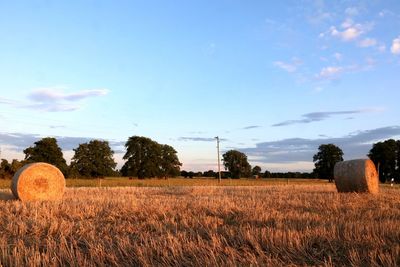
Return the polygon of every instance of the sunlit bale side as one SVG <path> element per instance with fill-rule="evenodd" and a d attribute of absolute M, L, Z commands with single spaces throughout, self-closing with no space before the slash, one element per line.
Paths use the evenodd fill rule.
<path fill-rule="evenodd" d="M 34 163 L 23 166 L 15 175 L 12 180 L 11 189 L 15 197 L 23 201 L 57 200 L 62 199 L 65 189 L 65 178 L 61 171 L 56 167 L 50 164 L 44 163 Z"/>
<path fill-rule="evenodd" d="M 379 194 L 379 183 L 378 174 L 376 168 L 374 164 L 371 160 L 367 159 L 358 159 L 352 160 L 339 162 L 335 164 L 334 171 L 334 176 L 336 187 L 339 192 L 355 192 L 364 193 Z"/>

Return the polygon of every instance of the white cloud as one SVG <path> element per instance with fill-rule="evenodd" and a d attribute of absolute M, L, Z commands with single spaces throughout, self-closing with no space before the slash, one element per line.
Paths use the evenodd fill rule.
<path fill-rule="evenodd" d="M 337 54 L 336 52 L 333 56 L 336 60 L 341 61 L 343 59 L 343 55 L 342 54 L 337 52 Z"/>
<path fill-rule="evenodd" d="M 42 88 L 33 90 L 28 96 L 29 101 L 8 99 L 0 97 L 0 104 L 5 104 L 17 108 L 24 108 L 43 111 L 48 112 L 59 112 L 74 111 L 80 109 L 80 101 L 84 99 L 94 97 L 107 95 L 110 91 L 107 89 L 98 89 L 82 90 L 77 92 L 71 93 L 64 93 L 64 87 L 54 87 L 50 88 Z"/>
<path fill-rule="evenodd" d="M 301 60 L 297 58 L 293 58 L 291 62 L 275 61 L 273 64 L 278 67 L 286 71 L 291 73 L 297 71 L 298 67 L 302 64 L 302 61 Z"/>
<path fill-rule="evenodd" d="M 329 67 L 326 67 L 322 68 L 320 72 L 317 76 L 317 78 L 327 79 L 331 79 L 336 78 L 339 74 L 343 72 L 343 67 L 327 66 Z"/>
<path fill-rule="evenodd" d="M 318 86 L 316 87 L 315 87 L 313 91 L 317 93 L 321 92 L 325 89 L 319 86 Z"/>
<path fill-rule="evenodd" d="M 35 101 L 41 102 L 60 101 L 77 101 L 86 98 L 97 96 L 103 96 L 108 94 L 109 90 L 105 89 L 98 89 L 84 90 L 77 92 L 68 94 L 64 92 L 58 88 L 40 88 L 42 89 L 37 89 L 32 92 L 29 96 L 29 98 Z"/>
<path fill-rule="evenodd" d="M 359 28 L 355 27 L 351 27 L 347 28 L 343 31 L 338 31 L 335 26 L 331 27 L 331 35 L 335 37 L 338 37 L 344 41 L 351 41 L 356 39 L 363 33 Z"/>
<path fill-rule="evenodd" d="M 400 36 L 396 38 L 392 41 L 391 52 L 396 55 L 400 55 Z"/>
<path fill-rule="evenodd" d="M 381 18 L 383 18 L 389 15 L 392 16 L 396 14 L 391 11 L 386 9 L 383 10 L 378 13 L 378 16 Z"/>
<path fill-rule="evenodd" d="M 308 21 L 312 24 L 320 24 L 327 20 L 331 20 L 333 18 L 333 14 L 328 12 L 324 12 L 320 10 L 315 14 L 313 14 L 307 17 Z"/>
<path fill-rule="evenodd" d="M 358 8 L 354 7 L 348 7 L 347 9 L 346 7 L 345 13 L 346 15 L 351 16 L 356 16 L 360 13 L 359 12 Z"/>
<path fill-rule="evenodd" d="M 371 47 L 377 45 L 377 40 L 373 38 L 366 38 L 364 39 L 359 42 L 359 46 L 362 47 Z"/>
<path fill-rule="evenodd" d="M 319 35 L 321 37 L 325 37 L 327 34 L 340 39 L 343 41 L 353 41 L 357 39 L 363 34 L 364 34 L 372 29 L 374 25 L 374 23 L 369 23 L 361 24 L 359 23 L 355 24 L 352 19 L 346 19 L 341 25 L 342 30 L 341 30 L 334 26 L 331 26 L 329 30 L 326 32 Z"/>
<path fill-rule="evenodd" d="M 274 65 L 282 69 L 287 71 L 288 72 L 292 72 L 296 71 L 297 67 L 294 65 L 280 61 L 276 61 L 275 63 L 274 61 Z"/>
<path fill-rule="evenodd" d="M 352 19 L 348 18 L 341 24 L 341 27 L 346 29 L 347 28 L 351 27 L 354 23 Z"/>
<path fill-rule="evenodd" d="M 37 110 L 48 112 L 65 112 L 78 110 L 81 106 L 76 103 L 81 100 L 92 97 L 103 96 L 109 93 L 109 89 L 96 89 L 82 90 L 77 92 L 71 93 L 65 93 L 63 87 L 53 87 L 49 88 L 42 88 L 34 90 L 28 96 L 29 99 L 33 101 L 33 103 L 25 104 L 21 107 Z"/>
<path fill-rule="evenodd" d="M 386 46 L 383 44 L 381 44 L 378 48 L 379 51 L 381 52 L 385 52 L 386 50 Z"/>
<path fill-rule="evenodd" d="M 314 122 L 318 122 L 324 120 L 332 118 L 334 116 L 365 113 L 373 112 L 377 112 L 381 111 L 375 108 L 370 108 L 368 109 L 353 110 L 341 111 L 317 112 L 313 112 L 305 114 L 303 114 L 301 119 L 291 120 L 284 121 L 273 125 L 271 126 L 275 127 L 286 126 L 296 124 L 306 124 Z"/>

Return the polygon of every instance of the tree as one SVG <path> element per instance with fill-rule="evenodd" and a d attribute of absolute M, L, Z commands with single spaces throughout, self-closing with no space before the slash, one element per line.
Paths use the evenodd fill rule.
<path fill-rule="evenodd" d="M 254 166 L 252 169 L 252 175 L 258 177 L 256 178 L 260 177 L 261 171 L 262 171 L 261 167 L 257 165 L 258 166 Z"/>
<path fill-rule="evenodd" d="M 0 168 L 0 178 L 4 179 L 6 178 L 10 178 L 12 177 L 11 170 L 11 166 L 7 160 L 5 159 L 1 159 Z"/>
<path fill-rule="evenodd" d="M 218 177 L 218 173 L 216 173 L 216 172 L 212 170 L 207 170 L 209 171 L 205 171 L 203 174 L 204 177 L 210 177 L 214 178 Z"/>
<path fill-rule="evenodd" d="M 324 179 L 329 179 L 330 183 L 333 179 L 334 175 L 333 170 L 334 172 L 334 167 L 337 162 L 343 161 L 343 151 L 337 146 L 333 144 L 321 144 L 318 149 L 318 153 L 313 156 L 313 160 L 315 163 L 315 167 L 314 172 L 318 174 L 319 178 Z"/>
<path fill-rule="evenodd" d="M 0 178 L 12 178 L 17 171 L 23 166 L 23 163 L 15 159 L 14 158 L 10 164 L 6 159 L 2 159 L 0 165 Z"/>
<path fill-rule="evenodd" d="M 180 172 L 180 166 L 182 165 L 179 161 L 178 157 L 177 156 L 177 152 L 172 146 L 166 145 L 159 145 L 161 146 L 160 165 L 161 172 L 165 178 L 170 177 L 174 177 L 179 176 Z"/>
<path fill-rule="evenodd" d="M 396 157 L 397 167 L 395 175 L 395 177 L 394 177 L 397 183 L 400 183 L 400 140 L 397 140 L 396 143 L 397 149 L 397 153 Z"/>
<path fill-rule="evenodd" d="M 125 145 L 127 151 L 122 159 L 128 160 L 122 167 L 121 171 L 124 176 L 135 176 L 140 179 L 150 177 L 157 177 L 160 173 L 159 166 L 158 162 L 161 152 L 160 146 L 155 142 L 149 138 L 137 136 L 133 136 L 128 139 Z"/>
<path fill-rule="evenodd" d="M 170 176 L 175 176 L 179 175 L 181 163 L 179 161 L 176 150 L 172 147 L 168 145 L 161 145 L 147 137 L 133 136 L 128 139 L 125 145 L 127 151 L 123 158 L 123 159 L 127 160 L 121 169 L 122 176 L 135 176 L 141 179 L 161 176 L 165 177 Z"/>
<path fill-rule="evenodd" d="M 26 148 L 23 152 L 25 153 L 25 159 L 27 163 L 40 162 L 45 162 L 53 165 L 60 169 L 60 170 L 66 177 L 68 172 L 68 167 L 66 161 L 63 157 L 62 149 L 59 147 L 55 138 L 47 137 L 34 143 L 34 146 Z"/>
<path fill-rule="evenodd" d="M 20 161 L 16 159 L 13 159 L 10 166 L 10 170 L 12 175 L 14 175 L 19 169 L 23 167 L 24 163 L 23 161 Z"/>
<path fill-rule="evenodd" d="M 270 173 L 267 169 L 264 173 L 263 177 L 266 178 L 271 178 L 271 171 Z"/>
<path fill-rule="evenodd" d="M 232 173 L 232 178 L 250 177 L 251 173 L 251 167 L 249 163 L 248 164 L 247 156 L 243 153 L 236 150 L 231 150 L 226 152 L 226 153 L 222 155 L 225 168 L 227 170 Z"/>
<path fill-rule="evenodd" d="M 114 152 L 111 149 L 107 141 L 93 140 L 88 143 L 79 144 L 78 148 L 74 149 L 75 153 L 71 161 L 71 172 L 75 173 L 82 177 L 96 177 L 113 176 L 115 167 L 117 165 L 113 157 Z"/>
<path fill-rule="evenodd" d="M 180 174 L 182 177 L 187 178 L 188 176 L 188 172 L 186 170 L 182 170 Z"/>
<path fill-rule="evenodd" d="M 379 166 L 379 178 L 382 183 L 392 178 L 396 178 L 396 181 L 400 181 L 399 173 L 400 165 L 400 142 L 390 139 L 383 142 L 379 142 L 374 144 L 368 155 L 368 156 L 375 164 L 378 169 Z"/>

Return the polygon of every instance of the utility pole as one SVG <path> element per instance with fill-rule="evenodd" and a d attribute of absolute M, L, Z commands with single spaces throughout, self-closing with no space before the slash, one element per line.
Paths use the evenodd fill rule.
<path fill-rule="evenodd" d="M 220 140 L 218 136 L 215 137 L 217 141 L 217 150 L 218 166 L 218 178 L 219 178 L 218 182 L 221 183 L 221 176 L 220 163 L 220 159 L 219 144 Z"/>

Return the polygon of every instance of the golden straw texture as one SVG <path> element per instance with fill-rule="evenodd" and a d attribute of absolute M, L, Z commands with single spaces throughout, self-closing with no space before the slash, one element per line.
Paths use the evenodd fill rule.
<path fill-rule="evenodd" d="M 335 183 L 337 188 L 338 192 L 353 192 L 377 194 L 379 193 L 379 181 L 377 172 L 374 164 L 371 160 L 367 159 L 358 159 L 347 161 L 339 162 L 335 165 L 334 172 Z"/>
<path fill-rule="evenodd" d="M 22 201 L 51 200 L 61 200 L 65 190 L 65 179 L 61 171 L 55 166 L 45 163 L 33 163 L 23 166 L 14 176 L 12 180 L 11 189 L 15 197 Z"/>

